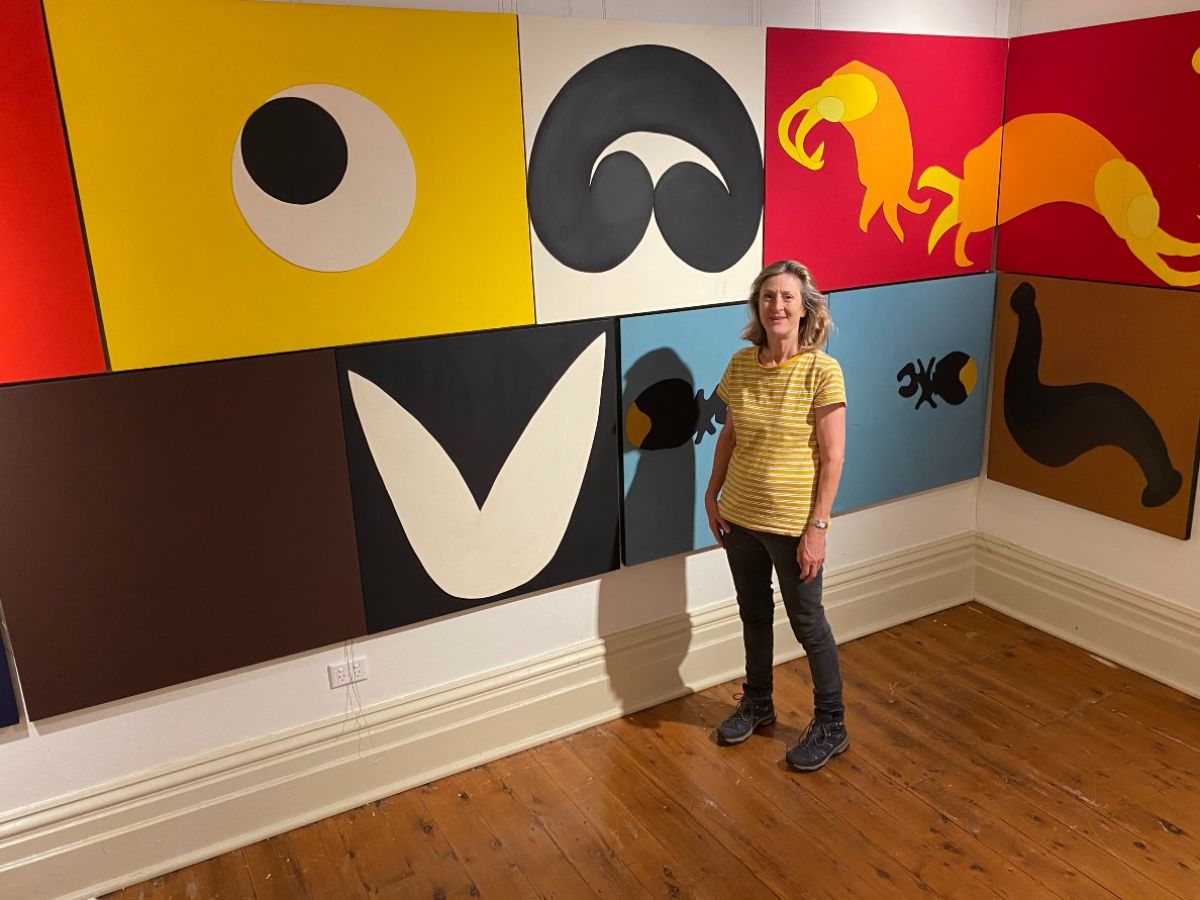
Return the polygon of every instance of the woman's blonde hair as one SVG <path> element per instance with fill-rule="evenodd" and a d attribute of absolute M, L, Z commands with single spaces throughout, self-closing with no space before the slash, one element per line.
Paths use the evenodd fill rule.
<path fill-rule="evenodd" d="M 819 349 L 825 345 L 833 326 L 826 297 L 819 290 L 808 268 L 797 261 L 788 259 L 774 262 L 764 267 L 754 281 L 747 301 L 750 315 L 749 320 L 740 337 L 761 348 L 767 346 L 767 337 L 759 315 L 759 293 L 764 282 L 777 275 L 786 274 L 794 276 L 800 282 L 801 296 L 806 313 L 801 322 L 799 338 L 801 352 Z"/>

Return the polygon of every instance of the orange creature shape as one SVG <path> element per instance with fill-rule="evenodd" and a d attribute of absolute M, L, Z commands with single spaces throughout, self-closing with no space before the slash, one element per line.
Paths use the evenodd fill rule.
<path fill-rule="evenodd" d="M 965 155 L 961 179 L 938 165 L 927 168 L 919 178 L 918 188 L 931 187 L 949 196 L 950 202 L 937 217 L 929 235 L 929 253 L 949 230 L 956 227 L 954 254 L 958 266 L 972 265 L 964 250 L 969 235 L 986 231 L 1040 206 L 1065 201 L 1087 207 L 1102 215 L 1115 234 L 1125 242 L 1137 259 L 1166 283 L 1175 286 L 1200 286 L 1200 271 L 1179 271 L 1167 265 L 1162 256 L 1200 257 L 1200 244 L 1178 239 L 1159 228 L 1160 207 L 1145 176 L 1101 134 L 1081 120 L 1062 113 L 1040 113 L 1016 116 Z M 1003 168 L 999 160 L 1003 141 Z"/>
<path fill-rule="evenodd" d="M 917 202 L 908 195 L 914 168 L 912 139 L 908 114 L 897 88 L 887 75 L 862 62 L 854 60 L 839 68 L 819 86 L 804 93 L 782 114 L 778 124 L 778 140 L 789 156 L 806 168 L 816 171 L 824 166 L 824 141 L 809 155 L 803 143 L 810 131 L 823 120 L 842 124 L 854 142 L 860 182 L 866 191 L 860 211 L 859 226 L 863 233 L 881 207 L 892 231 L 902 243 L 905 236 L 898 218 L 898 207 L 921 215 L 929 208 L 929 200 Z M 796 130 L 794 140 L 790 136 L 794 120 L 803 110 L 805 114 Z"/>

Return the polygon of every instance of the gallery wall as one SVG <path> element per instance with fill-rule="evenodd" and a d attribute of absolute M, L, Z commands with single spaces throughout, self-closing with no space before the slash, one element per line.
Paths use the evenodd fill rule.
<path fill-rule="evenodd" d="M 1182 117 L 1177 142 L 1162 147 L 1158 110 L 1135 101 L 1165 84 L 1181 108 L 1197 94 L 1199 16 L 1005 40 L 826 31 L 826 4 L 786 29 L 763 30 L 765 7 L 752 4 L 743 23 L 697 6 L 710 28 L 529 18 L 185 3 L 162 20 L 133 0 L 99 14 L 72 0 L 46 4 L 84 229 L 73 228 L 65 142 L 55 138 L 49 60 L 33 43 L 13 47 L 22 122 L 43 123 L 13 145 L 46 147 L 37 181 L 0 184 L 19 208 L 30 183 L 46 185 L 47 237 L 28 243 L 8 217 L 9 246 L 41 249 L 9 259 L 4 309 L 19 336 L 0 396 L 0 497 L 9 513 L 0 557 L 7 636 L 24 712 L 19 725 L 0 678 L 0 760 L 54 759 L 0 802 L 8 810 L 212 749 L 390 700 L 730 599 L 723 561 L 705 536 L 698 498 L 722 414 L 709 393 L 747 282 L 762 261 L 804 246 L 843 329 L 830 342 L 851 386 L 850 448 L 830 569 L 976 528 L 1099 572 L 1188 608 L 1196 605 L 1197 561 L 1191 534 L 1199 418 L 1188 359 L 1200 332 L 1187 210 L 1176 199 L 1196 193 L 1183 172 L 1197 126 Z M 271 35 L 279 24 L 350 41 L 365 27 L 379 40 L 377 62 L 312 51 L 208 92 L 201 63 L 232 33 Z M 445 103 L 434 112 L 361 77 L 390 67 L 388 32 L 426 35 L 413 56 L 468 32 L 490 51 L 445 77 Z M 351 156 L 278 179 L 271 148 L 299 106 L 335 117 Z M 146 140 L 128 140 L 163 85 L 143 79 L 136 57 L 165 28 L 179 44 L 160 60 L 190 112 Z M 487 88 L 483 166 L 446 138 L 445 113 Z M 373 677 L 359 691 L 324 694 L 323 664 L 352 652 L 370 655 Z M 366 179 L 351 123 L 389 153 L 383 182 Z M 1108 47 L 1143 55 L 1130 81 L 1103 64 Z M 989 472 L 976 506 L 988 392 L 993 391 Z M 116 65 L 94 58 L 93 38 L 132 41 Z M 48 315 L 21 318 L 22 297 L 58 297 Z M 614 83 L 629 93 L 609 117 L 591 115 Z M 230 187 L 229 149 L 210 136 L 238 129 Z M 71 336 L 45 354 L 47 320 Z M 478 201 L 471 231 L 447 213 Z M 155 740 L 132 754 L 121 744 L 142 729 Z M 714 361 L 696 354 L 695 335 L 711 333 Z M 595 236 L 576 242 L 579 221 L 599 215 Z M 996 210 L 999 279 L 989 273 Z M 343 216 L 291 221 L 294 208 Z M 940 104 L 970 110 L 946 125 Z M 647 77 L 666 93 L 642 102 Z M 314 83 L 272 94 L 277 81 Z"/>
<path fill-rule="evenodd" d="M 339 647 L 279 660 L 55 718 L 43 724 L 28 722 L 5 733 L 0 741 L 0 760 L 32 775 L 6 790 L 4 808 L 12 809 L 138 771 L 348 711 L 346 694 L 327 691 L 324 681 L 324 662 L 341 659 L 345 651 Z M 538 657 L 586 640 L 730 600 L 732 591 L 721 555 L 709 552 L 660 560 L 512 602 L 485 606 L 466 614 L 356 641 L 353 647 L 371 657 L 372 673 L 351 702 L 367 706 Z M 973 526 L 974 490 L 970 483 L 848 515 L 829 562 L 834 568 L 969 530 Z M 726 22 L 727 4 L 688 4 L 688 9 L 701 20 L 710 15 L 723 24 L 817 26 L 815 18 L 789 4 L 771 21 L 768 7 L 753 8 L 741 22 Z M 999 8 L 980 5 L 974 23 L 983 34 L 993 34 Z M 934 14 L 913 17 L 911 30 L 938 31 Z M 677 16 L 666 4 L 658 10 L 666 20 Z M 137 733 L 154 737 L 144 743 L 130 740 Z M 581 13 L 582 3 L 569 10 L 536 10 Z M 112 648 L 113 653 L 137 653 L 134 649 Z M 856 27 L 871 28 L 869 17 Z M 511 637 L 495 642 L 497 633 Z"/>
<path fill-rule="evenodd" d="M 701 323 L 721 310 L 730 323 L 740 306 L 686 307 L 734 300 L 762 258 L 802 246 L 846 328 L 829 345 L 845 365 L 856 399 L 840 514 L 894 516 L 899 506 L 871 508 L 976 476 L 989 386 L 995 389 L 989 478 L 1180 539 L 1191 534 L 1197 445 L 1185 353 L 1200 325 L 1185 289 L 1199 278 L 1173 261 L 1192 253 L 1180 209 L 1159 206 L 1190 188 L 1174 174 L 1195 130 L 1184 118 L 1178 146 L 1156 149 L 1154 111 L 1113 119 L 1100 97 L 1143 96 L 1154 84 L 1175 83 L 1174 105 L 1186 104 L 1195 74 L 1147 73 L 1161 54 L 1187 60 L 1195 16 L 1014 40 L 1008 70 L 1006 170 L 999 169 L 1000 102 L 1008 43 L 985 39 L 728 27 L 675 30 L 674 26 L 522 17 L 522 97 L 517 96 L 515 18 L 349 10 L 293 16 L 288 29 L 328 26 L 348 39 L 366 26 L 381 36 L 379 61 L 365 73 L 389 66 L 387 28 L 449 41 L 466 29 L 490 52 L 455 73 L 464 101 L 483 85 L 501 93 L 489 100 L 487 168 L 458 163 L 443 126 L 377 87 L 385 112 L 318 86 L 267 97 L 251 77 L 235 81 L 240 100 L 200 100 L 200 119 L 263 104 L 240 128 L 232 169 L 236 221 L 213 198 L 228 192 L 227 149 L 187 133 L 187 116 L 148 142 L 123 143 L 97 111 L 127 121 L 129 134 L 161 86 L 92 58 L 92 37 L 109 28 L 112 40 L 130 40 L 126 62 L 148 43 L 140 28 L 188 34 L 173 55 L 173 92 L 194 90 L 206 41 L 226 31 L 271 34 L 281 8 L 187 4 L 161 22 L 135 1 L 96 15 L 70 0 L 47 7 L 95 286 L 78 281 L 66 289 L 44 282 L 48 252 L 15 259 L 9 314 L 20 312 L 22 296 L 63 293 L 70 302 L 16 330 L 101 325 L 104 360 L 90 363 L 77 353 L 9 374 L 0 409 L 11 425 L 0 486 L 13 519 L 2 562 L 9 637 L 29 731 L 231 670 L 533 594 L 709 545 L 699 508 L 706 457 L 689 452 L 721 423 L 685 360 Z M 312 173 L 270 187 L 251 151 L 278 103 L 322 104 L 345 124 L 365 122 L 372 147 L 393 142 L 410 168 L 375 219 L 287 222 L 275 195 L 311 184 Z M 562 207 L 572 170 L 561 161 L 602 148 L 658 185 L 620 246 L 604 244 L 608 231 L 575 246 L 565 241 L 582 211 Z M 485 502 L 530 489 L 509 476 L 539 429 L 570 444 L 566 422 L 580 420 L 577 465 L 561 452 L 562 475 L 543 468 L 546 496 L 574 499 L 574 506 L 538 503 L 517 532 L 553 540 L 489 538 Z M 1035 408 L 1033 393 L 1116 407 L 1130 426 L 1116 437 L 1088 436 L 1064 419 L 1061 436 L 1033 435 L 1019 413 Z M 457 257 L 443 257 L 453 234 L 494 254 L 488 303 L 422 303 Z M 48 144 L 47 208 L 66 225 L 46 241 L 76 265 L 84 258 L 61 198 L 71 176 L 51 126 L 15 145 Z M 1147 310 L 1146 347 L 1094 372 L 1088 352 L 1136 305 Z M 448 460 L 467 518 L 443 515 L 448 494 L 422 508 L 428 477 L 414 477 L 410 460 L 432 435 L 430 477 Z M 1016 362 L 1029 328 L 1051 330 L 1086 314 L 1097 333 L 1073 329 L 1074 351 L 1059 339 L 1029 357 L 1034 388 L 1016 392 Z M 607 86 L 628 81 L 631 98 L 606 132 L 587 136 L 589 78 Z M 353 80 L 335 52 L 282 60 L 263 85 L 304 77 Z M 13 48 L 32 109 L 47 117 L 50 62 L 31 45 Z M 449 388 L 432 374 L 442 359 L 490 360 L 484 390 Z M 1106 41 L 1144 55 L 1144 85 L 1121 83 L 1101 66 Z M 378 185 L 352 167 L 323 196 L 286 203 L 358 204 Z M 733 116 L 710 135 L 691 129 L 687 91 L 711 76 L 708 114 Z M 482 197 L 488 240 L 454 231 L 442 208 Z M 600 166 L 592 195 L 631 198 L 634 171 Z M 700 150 L 700 161 L 673 163 L 670 150 L 638 144 L 648 129 Z M 674 509 L 683 525 L 669 541 L 661 520 L 636 526 L 657 540 L 629 531 L 639 509 Z M 639 78 L 679 84 L 668 106 L 637 105 Z M 999 196 L 998 267 L 1030 275 L 973 275 L 989 267 L 993 222 L 988 218 Z M 278 358 L 261 354 L 409 337 L 406 342 Z M 476 557 L 462 561 L 448 550 L 461 526 L 478 535 Z M 422 335 L 562 321 L 563 325 L 419 340 Z M 1119 361 L 1163 349 L 1162 365 L 1150 376 Z M 1091 446 L 1112 445 L 1130 458 L 1073 464 Z M 1069 176 L 1072 165 L 1089 168 L 1077 197 L 1070 176 L 1041 183 L 1038 166 Z M 1075 59 L 1085 92 L 1067 90 L 1055 65 Z M 395 137 L 380 122 L 388 116 L 429 125 Z M 623 454 L 625 529 L 618 528 L 617 453 Z M 639 624 L 596 612 L 600 635 Z M 244 536 L 222 522 L 244 497 Z M 938 119 L 939 102 L 971 111 L 951 124 Z M 633 336 L 666 316 L 634 360 Z M 413 205 L 413 165 L 433 190 Z M 722 186 L 698 208 L 695 178 Z M 166 173 L 196 166 L 186 191 Z M 544 359 L 528 376 L 504 361 Z M 395 297 L 399 273 L 413 273 L 411 292 Z M 995 359 L 987 341 L 995 291 Z M 523 111 L 526 189 L 517 123 Z M 1089 247 L 1111 243 L 1098 268 Z M 526 224 L 533 265 L 522 263 Z M 754 183 L 765 162 L 765 199 Z M 199 452 L 225 469 L 190 461 Z"/>
<path fill-rule="evenodd" d="M 1012 486 L 990 477 L 982 480 L 978 513 L 981 532 L 1149 595 L 1167 606 L 1191 613 L 1200 610 L 1200 548 L 1195 540 L 1184 541 L 1061 502 Z M 1175 360 L 1162 342 L 1193 333 L 1194 321 L 1184 321 L 1160 331 L 1151 308 L 1155 297 L 1192 301 L 1184 310 L 1189 315 L 1195 302 L 1194 290 L 1185 287 L 1167 291 L 1162 279 L 1152 279 L 1099 214 L 1078 209 L 1070 220 L 1092 234 L 1098 245 L 1110 248 L 1089 266 L 1087 277 L 1111 283 L 1158 284 L 1159 291 L 1136 287 L 1100 289 L 1118 294 L 1120 310 L 1103 313 L 1104 302 L 1099 292 L 1089 300 L 1089 320 L 1084 327 L 1094 345 L 1114 343 L 1132 360 L 1134 344 L 1143 341 L 1159 364 L 1138 369 L 1178 379 L 1180 372 L 1194 378 L 1193 349 Z M 1163 128 L 1164 112 L 1156 103 L 1114 103 L 1111 108 L 1122 110 L 1118 141 L 1134 146 L 1123 152 L 1146 172 L 1152 191 L 1161 201 L 1161 219 L 1196 241 L 1195 214 L 1200 192 L 1195 173 L 1195 119 L 1183 116 L 1179 124 L 1193 136 L 1188 140 L 1156 142 L 1156 146 L 1139 147 L 1135 135 Z M 1145 3 L 1128 0 L 1073 0 L 1061 3 L 1027 2 L 1013 6 L 1012 17 L 1013 38 L 1140 17 L 1192 12 L 1198 5 L 1184 0 L 1157 0 Z M 1192 99 L 1200 93 L 1200 77 L 1187 58 L 1157 60 L 1153 71 L 1168 71 L 1174 90 L 1190 91 Z M 1173 394 L 1170 404 L 1195 401 L 1195 390 L 1139 388 L 1131 382 L 1125 392 L 1161 416 L 1162 400 Z M 1082 378 L 1066 373 L 1050 358 L 1051 379 L 1064 384 L 1088 379 L 1118 386 L 1125 376 L 1096 374 Z M 1086 467 L 1108 454 L 1136 480 L 1139 468 L 1120 450 L 1111 448 L 1082 461 Z M 1165 167 L 1158 154 L 1164 143 L 1191 160 Z M 1186 499 L 1179 499 L 1176 528 L 1190 527 L 1195 535 L 1196 512 L 1186 521 Z M 1128 338 L 1107 336 L 1116 315 L 1124 322 L 1132 315 Z M 1066 81 L 1057 86 L 1082 104 L 1091 90 L 1071 89 Z M 1144 479 L 1133 493 L 1140 516 L 1162 514 L 1139 503 Z M 1197 269 L 1195 259 L 1174 258 L 1170 264 L 1182 269 Z M 1047 346 L 1065 333 L 1059 329 L 1047 333 Z M 997 307 L 1011 298 L 997 295 Z M 1059 471 L 1077 478 L 1069 466 Z M 1175 467 L 1188 476 L 1186 463 Z M 1130 84 L 1139 98 L 1147 95 Z M 1131 68 L 1148 76 L 1144 66 Z M 1076 105 L 1082 119 L 1086 106 Z M 1094 64 L 1080 61 L 1080 69 Z M 1078 317 L 1070 329 L 1078 331 Z"/>

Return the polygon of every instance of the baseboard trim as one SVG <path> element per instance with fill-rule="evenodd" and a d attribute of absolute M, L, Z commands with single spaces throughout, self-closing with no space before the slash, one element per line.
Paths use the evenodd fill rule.
<path fill-rule="evenodd" d="M 983 604 L 1196 697 L 1200 697 L 1200 613 L 1079 568 L 1055 560 L 1006 541 L 985 535 L 976 535 L 976 598 Z"/>
<path fill-rule="evenodd" d="M 85 898 L 150 878 L 269 836 L 657 703 L 738 677 L 742 663 L 740 625 L 733 600 L 692 614 L 681 615 L 399 701 L 187 761 L 158 771 L 0 818 L 0 896 Z M 1200 613 L 995 538 L 973 532 L 833 571 L 826 579 L 826 606 L 839 641 L 849 640 L 973 599 L 1190 694 L 1200 697 Z M 781 611 L 776 620 L 777 663 L 800 656 Z"/>
<path fill-rule="evenodd" d="M 188 761 L 163 770 L 0 818 L 0 896 L 85 898 L 135 883 L 374 800 L 736 677 L 741 672 L 743 651 L 736 605 L 732 600 L 693 614 L 685 614 L 561 651 L 551 656 L 364 711 L 351 719 L 339 718 Z M 970 600 L 973 588 L 975 536 L 964 534 L 830 572 L 826 582 L 826 606 L 839 642 L 855 638 Z M 781 611 L 776 621 L 778 663 L 801 655 Z"/>

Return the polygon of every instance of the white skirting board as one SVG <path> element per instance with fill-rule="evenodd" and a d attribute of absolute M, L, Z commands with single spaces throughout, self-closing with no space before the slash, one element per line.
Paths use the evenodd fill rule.
<path fill-rule="evenodd" d="M 742 672 L 743 650 L 736 603 L 732 601 L 566 649 L 554 655 L 420 695 L 185 762 L 166 770 L 87 792 L 0 821 L 0 897 L 90 897 L 173 870 L 354 807 L 600 723 L 737 677 Z M 970 600 L 973 587 L 974 537 L 965 534 L 833 571 L 826 578 L 825 602 L 839 642 L 852 639 Z M 796 658 L 800 653 L 780 608 L 776 618 L 777 663 Z"/>
<path fill-rule="evenodd" d="M 0 821 L 0 897 L 88 897 L 176 869 L 269 836 L 657 703 L 738 677 L 742 666 L 742 644 L 735 602 L 730 602 L 596 640 L 541 659 L 322 723 L 266 738 L 29 810 Z M 840 642 L 850 640 L 975 598 L 989 606 L 1195 696 L 1200 696 L 1200 613 L 986 535 L 962 535 L 834 571 L 826 579 L 826 607 Z M 780 609 L 776 618 L 777 663 L 800 655 Z"/>
<path fill-rule="evenodd" d="M 1200 698 L 1200 613 L 988 535 L 977 534 L 975 596 L 981 603 L 1191 695 Z"/>

